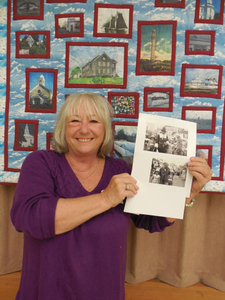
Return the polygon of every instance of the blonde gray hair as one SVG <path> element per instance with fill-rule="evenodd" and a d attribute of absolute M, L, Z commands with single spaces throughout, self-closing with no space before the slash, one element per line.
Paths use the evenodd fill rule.
<path fill-rule="evenodd" d="M 60 154 L 65 153 L 69 151 L 65 136 L 66 125 L 67 119 L 79 112 L 81 104 L 85 104 L 85 109 L 88 115 L 96 114 L 99 119 L 102 123 L 105 131 L 103 141 L 98 151 L 98 157 L 105 157 L 109 155 L 112 149 L 113 142 L 113 138 L 111 124 L 111 119 L 113 115 L 113 111 L 108 101 L 103 98 L 105 97 L 92 93 L 85 93 L 83 94 L 72 94 L 67 97 L 60 110 L 57 116 L 56 121 L 53 138 L 53 149 Z"/>

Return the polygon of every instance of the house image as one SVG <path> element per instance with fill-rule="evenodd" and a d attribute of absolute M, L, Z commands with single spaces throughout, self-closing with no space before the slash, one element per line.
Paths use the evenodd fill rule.
<path fill-rule="evenodd" d="M 215 9 L 213 3 L 212 5 L 212 0 L 206 0 L 206 3 L 201 5 L 200 7 L 199 18 L 202 19 L 214 19 L 215 15 Z"/>
<path fill-rule="evenodd" d="M 117 61 L 113 59 L 111 59 L 105 52 L 102 54 L 97 56 L 90 61 L 82 67 L 82 73 L 81 77 L 93 77 L 97 76 L 106 77 L 115 77 L 117 76 L 116 71 L 116 65 Z"/>
<path fill-rule="evenodd" d="M 53 95 L 52 91 L 48 89 L 45 85 L 45 79 L 43 75 L 41 75 L 38 80 L 37 86 L 36 86 L 30 91 L 29 96 L 29 104 L 30 108 L 42 108 L 51 109 L 52 107 L 52 101 Z"/>
<path fill-rule="evenodd" d="M 29 35 L 26 40 L 30 48 L 31 47 L 32 47 L 35 42 L 32 36 L 30 35 Z"/>
<path fill-rule="evenodd" d="M 80 30 L 80 20 L 76 20 L 78 19 L 74 17 L 71 17 L 67 19 L 66 28 L 67 31 L 70 32 L 75 32 L 76 30 Z"/>
<path fill-rule="evenodd" d="M 21 147 L 33 147 L 34 145 L 34 136 L 33 136 L 30 134 L 28 124 L 26 124 L 25 127 L 24 132 L 21 143 Z"/>

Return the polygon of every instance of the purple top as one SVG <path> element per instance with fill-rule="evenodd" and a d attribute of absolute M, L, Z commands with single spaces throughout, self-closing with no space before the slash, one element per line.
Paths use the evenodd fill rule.
<path fill-rule="evenodd" d="M 47 151 L 41 150 L 32 153 L 24 160 L 15 194 L 11 214 L 12 221 L 16 229 L 24 233 L 24 251 L 21 283 L 16 300 L 85 300 L 89 299 L 104 300 L 125 300 L 124 286 L 126 263 L 126 249 L 127 235 L 131 217 L 137 227 L 146 229 L 151 232 L 160 231 L 171 224 L 165 218 L 149 216 L 133 216 L 123 212 L 123 205 L 121 204 L 97 216 L 68 232 L 60 235 L 55 235 L 54 222 L 56 205 L 59 198 L 70 198 L 86 196 L 92 194 L 99 193 L 106 188 L 112 176 L 118 174 L 126 172 L 130 173 L 131 169 L 123 160 L 107 157 L 102 177 L 95 189 L 90 193 L 84 189 L 70 167 L 65 157 L 51 150 Z"/>

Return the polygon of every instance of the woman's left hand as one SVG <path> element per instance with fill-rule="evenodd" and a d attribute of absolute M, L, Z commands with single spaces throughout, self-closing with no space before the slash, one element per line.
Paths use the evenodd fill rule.
<path fill-rule="evenodd" d="M 212 176 L 212 172 L 206 160 L 206 159 L 199 157 L 191 157 L 189 163 L 188 161 L 189 172 L 192 176 L 193 174 L 193 180 L 191 190 L 191 194 L 189 199 L 191 199 L 195 197 L 202 189 L 205 185 L 206 183 L 210 181 Z"/>

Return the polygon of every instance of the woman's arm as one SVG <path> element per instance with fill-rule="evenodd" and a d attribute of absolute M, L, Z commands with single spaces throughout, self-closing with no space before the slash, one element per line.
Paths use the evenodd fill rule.
<path fill-rule="evenodd" d="M 85 222 L 95 216 L 117 205 L 126 197 L 132 197 L 136 192 L 137 187 L 136 182 L 130 175 L 126 173 L 113 176 L 107 188 L 100 194 L 93 195 L 79 198 L 62 198 L 62 195 L 57 194 L 58 185 L 59 185 L 57 172 L 54 167 L 58 165 L 56 161 L 58 156 L 45 151 L 35 151 L 26 158 L 21 169 L 19 180 L 15 193 L 11 213 L 11 219 L 13 224 L 17 230 L 38 239 L 45 239 L 53 237 L 58 234 L 68 231 Z M 130 189 L 126 191 L 126 184 L 130 184 Z"/>
<path fill-rule="evenodd" d="M 126 173 L 113 176 L 109 184 L 105 190 L 101 193 L 83 197 L 79 198 L 73 198 L 67 199 L 59 198 L 56 208 L 55 217 L 55 234 L 57 235 L 69 231 L 87 221 L 93 217 L 102 213 L 111 208 L 116 206 L 123 201 L 124 198 L 129 197 L 133 197 L 137 192 L 138 188 L 136 184 L 136 180 Z M 129 184 L 129 190 L 125 189 L 127 184 Z"/>

